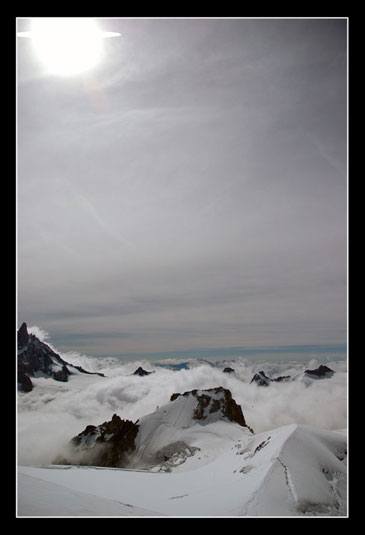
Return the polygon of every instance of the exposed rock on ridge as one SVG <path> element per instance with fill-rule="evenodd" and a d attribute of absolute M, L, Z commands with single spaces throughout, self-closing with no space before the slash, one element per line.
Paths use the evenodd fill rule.
<path fill-rule="evenodd" d="M 233 422 L 236 422 L 240 425 L 246 427 L 246 423 L 240 406 L 234 400 L 230 391 L 220 386 L 215 388 L 204 390 L 196 390 L 188 391 L 182 394 L 178 393 L 173 393 L 169 401 L 173 401 L 180 396 L 186 397 L 189 396 L 194 396 L 198 400 L 198 404 L 194 412 L 193 418 L 196 420 L 205 420 L 209 414 L 215 413 L 221 411 L 222 416 Z"/>
<path fill-rule="evenodd" d="M 138 367 L 133 374 L 133 375 L 144 376 L 149 375 L 155 372 L 149 372 L 145 370 L 141 367 Z"/>
<path fill-rule="evenodd" d="M 328 367 L 324 365 L 320 365 L 319 367 L 313 370 L 306 369 L 304 373 L 308 376 L 315 379 L 326 378 L 332 377 L 335 372 L 331 369 Z"/>
<path fill-rule="evenodd" d="M 259 386 L 268 386 L 271 380 L 270 378 L 265 375 L 264 371 L 258 371 L 253 377 L 250 383 L 255 383 Z"/>
<path fill-rule="evenodd" d="M 279 376 L 275 378 L 270 378 L 262 371 L 257 372 L 253 377 L 250 383 L 254 383 L 259 386 L 268 386 L 272 382 L 286 382 L 292 380 L 304 380 L 304 382 L 308 379 L 319 379 L 328 378 L 332 377 L 335 372 L 331 369 L 324 365 L 320 365 L 319 367 L 313 370 L 306 369 L 303 373 L 298 376 L 293 377 L 292 379 L 290 375 L 284 376 Z M 306 383 L 310 385 L 310 381 Z"/>
<path fill-rule="evenodd" d="M 134 423 L 129 420 L 123 420 L 115 413 L 109 422 L 105 422 L 98 426 L 89 425 L 79 434 L 72 439 L 70 443 L 71 450 L 70 459 L 56 459 L 55 464 L 76 464 L 115 467 L 122 467 L 126 466 L 128 453 L 131 453 L 135 448 L 135 439 L 139 428 L 138 424 Z"/>
<path fill-rule="evenodd" d="M 230 391 L 221 387 L 204 390 L 194 390 L 182 394 L 176 393 L 171 396 L 170 402 L 134 423 L 128 420 L 123 420 L 115 413 L 111 421 L 105 422 L 99 426 L 89 425 L 79 434 L 70 440 L 69 451 L 63 458 L 56 458 L 54 464 L 77 464 L 116 467 L 123 468 L 130 466 L 136 467 L 155 466 L 163 463 L 166 470 L 183 462 L 190 456 L 200 449 L 191 444 L 185 430 L 195 428 L 197 423 L 209 424 L 221 419 L 247 427 L 241 408 L 233 399 Z"/>

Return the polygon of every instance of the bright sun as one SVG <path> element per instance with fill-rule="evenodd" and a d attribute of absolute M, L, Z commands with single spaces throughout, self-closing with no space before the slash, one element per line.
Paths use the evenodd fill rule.
<path fill-rule="evenodd" d="M 63 19 L 58 18 L 52 19 L 43 18 L 41 19 L 33 19 L 31 35 L 34 47 L 37 55 L 44 65 L 49 73 L 67 76 L 81 73 L 90 69 L 96 65 L 100 58 L 102 47 L 102 39 L 103 35 L 98 28 L 96 22 L 91 19 Z"/>

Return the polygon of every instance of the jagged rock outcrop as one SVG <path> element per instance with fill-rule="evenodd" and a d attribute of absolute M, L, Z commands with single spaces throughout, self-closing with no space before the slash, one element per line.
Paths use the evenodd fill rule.
<path fill-rule="evenodd" d="M 105 376 L 103 373 L 99 372 L 91 372 L 86 370 L 80 366 L 78 365 L 72 365 L 68 364 L 68 365 L 77 370 L 81 372 L 82 373 L 90 375 L 97 375 L 102 377 L 106 377 Z"/>
<path fill-rule="evenodd" d="M 18 350 L 19 348 L 19 347 L 23 347 L 27 345 L 29 341 L 29 334 L 28 332 L 26 323 L 24 322 L 18 331 Z"/>
<path fill-rule="evenodd" d="M 229 367 L 225 367 L 223 370 L 223 373 L 234 373 L 235 370 L 233 368 Z"/>
<path fill-rule="evenodd" d="M 66 365 L 63 365 L 61 369 L 56 371 L 53 371 L 53 377 L 56 381 L 67 382 L 68 380 L 69 375 L 71 375 L 71 373 L 68 369 Z"/>
<path fill-rule="evenodd" d="M 67 363 L 46 344 L 42 342 L 34 335 L 28 333 L 27 326 L 24 322 L 18 332 L 18 380 L 21 390 L 28 392 L 32 389 L 30 377 L 34 377 L 37 374 L 43 374 L 49 376 L 58 381 L 66 382 L 71 372 L 67 369 Z"/>
<path fill-rule="evenodd" d="M 22 392 L 30 392 L 33 387 L 30 377 L 34 377 L 37 375 L 44 375 L 52 378 L 57 381 L 67 382 L 69 377 L 72 373 L 71 369 L 76 369 L 82 373 L 93 373 L 85 371 L 81 366 L 74 366 L 65 361 L 46 344 L 38 339 L 35 335 L 29 334 L 26 323 L 23 323 L 18 331 L 18 357 L 17 366 L 19 387 Z M 97 373 L 95 374 L 103 376 L 103 374 Z"/>
<path fill-rule="evenodd" d="M 272 381 L 277 382 L 286 382 L 290 380 L 291 378 L 291 376 L 289 375 L 285 376 L 278 376 L 277 378 L 271 379 Z"/>
<path fill-rule="evenodd" d="M 200 422 L 203 431 L 206 425 L 223 420 L 224 424 L 238 424 L 252 431 L 246 424 L 241 408 L 233 399 L 230 391 L 221 387 L 204 390 L 193 390 L 182 394 L 176 393 L 171 396 L 169 403 L 157 408 L 155 412 L 146 415 L 135 422 L 128 420 L 123 420 L 115 413 L 111 420 L 97 426 L 89 425 L 80 433 L 71 439 L 69 446 L 69 451 L 62 456 L 55 459 L 54 464 L 75 464 L 116 467 L 149 467 L 164 464 L 164 470 L 170 470 L 172 466 L 177 466 L 200 450 L 190 442 L 189 430 L 196 429 L 196 424 Z"/>
<path fill-rule="evenodd" d="M 149 372 L 145 370 L 141 367 L 138 367 L 133 374 L 133 375 L 144 376 L 149 375 L 155 372 L 151 371 L 153 372 Z"/>
<path fill-rule="evenodd" d="M 27 374 L 18 371 L 18 379 L 19 389 L 23 392 L 28 392 L 32 391 L 33 387 L 33 384 L 30 378 Z"/>
<path fill-rule="evenodd" d="M 319 367 L 313 370 L 306 369 L 304 373 L 305 373 L 305 375 L 313 379 L 329 378 L 332 377 L 335 372 L 331 369 L 328 367 L 324 365 L 320 365 Z"/>
<path fill-rule="evenodd" d="M 186 397 L 193 396 L 197 399 L 198 403 L 194 411 L 193 418 L 196 420 L 201 421 L 207 419 L 210 414 L 220 412 L 223 417 L 242 426 L 246 427 L 246 423 L 241 408 L 232 397 L 231 391 L 220 386 L 215 388 L 204 390 L 196 390 L 188 391 L 182 394 L 178 393 L 174 393 L 170 398 L 172 402 L 180 396 Z"/>
<path fill-rule="evenodd" d="M 280 376 L 273 378 L 268 377 L 262 370 L 258 372 L 252 377 L 251 383 L 254 383 L 259 386 L 268 386 L 272 382 L 286 382 L 292 380 L 299 380 L 304 382 L 305 384 L 310 385 L 312 379 L 317 380 L 315 379 L 331 378 L 335 372 L 331 369 L 324 365 L 320 365 L 318 368 L 311 370 L 307 369 L 300 374 L 293 377 L 293 379 L 290 375 Z"/>
<path fill-rule="evenodd" d="M 250 383 L 254 383 L 259 386 L 267 386 L 270 384 L 271 380 L 264 372 L 265 371 L 258 371 L 253 377 Z"/>
<path fill-rule="evenodd" d="M 71 439 L 69 455 L 64 458 L 59 458 L 54 461 L 54 464 L 74 464 L 89 465 L 109 467 L 124 467 L 128 462 L 128 456 L 135 450 L 135 439 L 139 429 L 139 425 L 129 420 L 123 420 L 115 413 L 111 420 L 97 426 L 89 425 L 80 433 Z"/>
<path fill-rule="evenodd" d="M 292 379 L 290 375 L 284 376 L 279 376 L 275 378 L 271 378 L 267 376 L 264 372 L 265 371 L 258 371 L 253 377 L 250 383 L 254 383 L 259 386 L 268 386 L 272 382 L 286 382 Z"/>

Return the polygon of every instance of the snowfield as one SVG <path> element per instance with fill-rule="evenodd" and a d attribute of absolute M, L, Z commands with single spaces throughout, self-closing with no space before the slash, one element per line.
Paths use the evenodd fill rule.
<path fill-rule="evenodd" d="M 237 425 L 215 422 L 191 431 L 191 437 L 197 437 L 190 444 L 199 448 L 195 454 L 170 471 L 151 471 L 69 466 L 19 467 L 19 516 L 154 516 L 251 516 L 346 515 L 346 434 L 341 431 L 325 431 L 309 426 L 291 424 L 256 436 Z M 219 435 L 219 445 L 214 458 L 213 434 Z M 227 425 L 234 428 L 228 438 L 225 433 Z M 199 457 L 205 461 L 200 464 Z"/>
<path fill-rule="evenodd" d="M 347 515 L 347 455 L 346 412 L 346 377 L 343 364 L 339 364 L 333 377 L 308 384 L 297 381 L 261 387 L 243 380 L 244 365 L 236 362 L 234 374 L 204 365 L 173 371 L 144 365 L 156 372 L 143 378 L 131 375 L 138 364 L 132 362 L 122 369 L 113 363 L 106 378 L 75 373 L 67 383 L 59 383 L 48 378 L 34 378 L 34 391 L 18 396 L 18 451 L 17 516 L 22 517 L 92 517 L 197 516 L 216 517 L 267 516 L 302 517 Z M 139 429 L 136 439 L 136 449 L 131 456 L 127 469 L 52 464 L 57 455 L 63 452 L 70 439 L 90 424 L 97 425 L 111 418 L 114 411 L 122 418 L 138 421 Z M 195 388 L 213 388 L 220 384 L 231 390 L 234 399 L 240 404 L 247 423 L 254 431 L 229 420 L 219 411 L 211 413 L 207 410 L 203 420 L 197 421 L 193 416 L 197 401 L 193 396 L 180 396 L 169 402 L 171 394 Z M 251 367 L 246 375 L 250 379 L 254 371 Z M 298 363 L 293 369 L 300 372 Z"/>

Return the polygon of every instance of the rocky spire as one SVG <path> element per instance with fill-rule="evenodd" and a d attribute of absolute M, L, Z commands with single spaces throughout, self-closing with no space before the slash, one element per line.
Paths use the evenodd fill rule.
<path fill-rule="evenodd" d="M 85 371 L 81 366 L 74 366 L 65 361 L 49 346 L 40 340 L 33 334 L 28 333 L 26 322 L 23 323 L 18 331 L 18 360 L 17 365 L 18 377 L 18 381 L 20 388 L 23 392 L 29 392 L 32 388 L 32 383 L 29 377 L 34 377 L 36 373 L 40 372 L 52 378 L 57 381 L 67 382 L 70 375 L 75 372 L 69 371 L 75 369 L 82 373 L 99 375 L 105 377 L 102 373 Z"/>
<path fill-rule="evenodd" d="M 26 323 L 24 321 L 23 323 L 18 331 L 18 346 L 22 347 L 28 344 L 29 338 L 29 336 Z"/>

